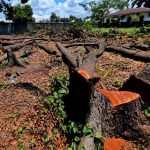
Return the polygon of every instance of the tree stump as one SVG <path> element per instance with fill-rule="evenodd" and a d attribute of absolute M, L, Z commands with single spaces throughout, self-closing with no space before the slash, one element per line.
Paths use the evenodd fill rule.
<path fill-rule="evenodd" d="M 97 81 L 98 83 L 98 78 L 95 78 L 94 75 L 96 62 L 96 58 L 102 55 L 104 51 L 105 47 L 105 41 L 101 39 L 100 45 L 98 50 L 90 50 L 86 58 L 83 63 L 78 66 L 77 59 L 73 55 L 69 53 L 69 51 L 59 43 L 56 44 L 60 51 L 61 51 L 64 62 L 66 63 L 69 69 L 70 79 L 69 92 L 68 96 L 64 99 L 67 115 L 68 113 L 68 118 L 72 120 L 80 123 L 89 124 L 93 127 L 94 133 L 102 132 L 104 137 L 120 137 L 125 139 L 130 140 L 141 142 L 140 139 L 143 138 L 144 143 L 148 144 L 148 140 L 146 132 L 140 126 L 149 122 L 146 117 L 141 117 L 142 109 L 142 102 L 139 94 L 131 92 L 125 91 L 109 91 L 102 89 L 96 89 L 94 86 Z M 81 140 L 79 147 L 84 147 L 88 150 L 95 150 L 94 141 L 94 137 L 88 137 L 84 136 Z"/>

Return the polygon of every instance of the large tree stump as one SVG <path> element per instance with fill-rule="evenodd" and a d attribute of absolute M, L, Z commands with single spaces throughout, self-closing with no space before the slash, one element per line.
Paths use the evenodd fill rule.
<path fill-rule="evenodd" d="M 77 122 L 86 124 L 87 123 L 93 127 L 94 133 L 98 132 L 102 132 L 104 137 L 120 137 L 125 139 L 130 140 L 141 142 L 140 139 L 143 138 L 144 143 L 148 144 L 148 133 L 145 132 L 141 126 L 149 123 L 146 117 L 141 117 L 142 109 L 142 103 L 139 94 L 131 92 L 123 91 L 109 91 L 102 89 L 95 89 L 94 85 L 98 80 L 94 76 L 96 62 L 96 58 L 102 55 L 104 51 L 105 47 L 105 40 L 100 41 L 100 45 L 98 50 L 89 51 L 86 58 L 83 63 L 78 66 L 77 59 L 65 48 L 59 43 L 57 43 L 57 46 L 61 52 L 63 57 L 64 62 L 68 65 L 69 69 L 70 79 L 69 92 L 68 96 L 64 99 L 67 115 L 68 113 L 68 118 Z M 94 143 L 94 137 L 88 137 L 84 136 L 81 140 L 79 147 L 83 146 L 88 150 L 95 150 Z"/>

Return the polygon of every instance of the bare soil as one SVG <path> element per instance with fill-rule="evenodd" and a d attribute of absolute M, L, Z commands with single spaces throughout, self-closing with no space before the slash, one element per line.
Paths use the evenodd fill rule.
<path fill-rule="evenodd" d="M 8 149 L 15 150 L 20 148 L 28 149 L 43 150 L 50 149 L 50 147 L 47 147 L 42 139 L 48 136 L 53 138 L 51 145 L 55 150 L 67 149 L 68 145 L 66 137 L 59 131 L 55 129 L 55 118 L 54 114 L 44 107 L 43 102 L 44 98 L 48 96 L 51 91 L 51 81 L 54 76 L 63 74 L 68 75 L 68 71 L 66 66 L 61 62 L 55 62 L 55 57 L 48 54 L 46 52 L 34 45 L 33 47 L 29 46 L 23 48 L 22 50 L 31 48 L 35 52 L 26 58 L 28 64 L 27 68 L 24 68 L 16 66 L 10 68 L 6 66 L 0 68 L 0 149 Z M 100 78 L 103 84 L 110 90 L 115 90 L 119 89 L 124 82 L 133 74 L 139 73 L 144 67 L 146 63 L 140 61 L 136 61 L 132 59 L 126 58 L 118 54 L 105 52 L 102 57 L 99 58 L 97 62 L 96 73 Z M 81 31 L 76 33 L 61 32 L 51 31 L 47 32 L 43 30 L 44 31 L 36 33 L 36 37 L 45 37 L 49 37 L 51 40 L 42 43 L 48 46 L 53 49 L 58 50 L 55 45 L 55 41 L 62 41 L 63 43 L 82 42 L 97 42 L 102 37 L 97 33 L 85 33 Z M 133 43 L 135 42 L 142 43 L 150 37 L 120 37 L 116 36 L 116 38 L 111 38 L 107 40 L 108 44 L 121 45 L 131 42 Z M 12 80 L 8 80 L 7 74 L 14 74 L 18 71 L 25 71 L 24 75 L 18 76 L 12 83 Z M 28 83 L 33 85 L 39 88 L 43 93 L 40 92 L 33 88 L 27 87 L 19 83 Z M 85 51 L 83 47 L 76 47 L 71 49 L 81 53 Z M 98 87 L 101 85 L 97 84 L 96 86 Z M 56 134 L 52 137 L 52 133 Z M 48 111 L 50 113 L 44 113 Z"/>

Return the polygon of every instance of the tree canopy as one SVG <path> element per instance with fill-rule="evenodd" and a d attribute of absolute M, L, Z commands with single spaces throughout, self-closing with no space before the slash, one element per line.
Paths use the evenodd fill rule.
<path fill-rule="evenodd" d="M 12 18 L 13 22 L 32 22 L 36 20 L 33 18 L 33 13 L 32 9 L 30 5 L 26 5 L 20 6 L 22 5 L 17 5 L 13 7 L 13 17 Z"/>
<path fill-rule="evenodd" d="M 90 16 L 92 20 L 93 19 L 97 20 L 101 19 L 110 12 L 110 9 L 122 9 L 126 7 L 128 7 L 128 0 L 104 0 L 100 1 L 97 2 L 93 1 L 92 1 L 88 3 L 82 4 L 79 5 L 82 6 L 85 10 L 90 11 L 91 11 L 92 15 Z"/>
<path fill-rule="evenodd" d="M 12 20 L 13 16 L 13 6 L 10 6 L 12 5 L 5 2 L 7 1 L 3 0 L 0 0 L 0 12 L 3 12 L 5 15 L 7 20 Z M 28 2 L 30 0 L 18 0 L 23 4 L 24 4 Z M 11 0 L 9 0 L 9 1 L 10 1 Z"/>
<path fill-rule="evenodd" d="M 150 9 L 150 0 L 132 0 L 132 7 L 136 6 L 137 4 L 137 7 L 142 7 L 140 6 L 149 7 Z"/>

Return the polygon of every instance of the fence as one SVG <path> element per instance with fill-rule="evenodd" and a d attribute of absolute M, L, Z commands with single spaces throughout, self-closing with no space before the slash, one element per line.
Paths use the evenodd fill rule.
<path fill-rule="evenodd" d="M 0 35 L 9 35 L 22 33 L 27 32 L 31 32 L 35 29 L 41 29 L 46 27 L 47 28 L 62 29 L 67 29 L 71 27 L 71 23 L 0 23 Z"/>

